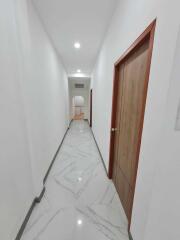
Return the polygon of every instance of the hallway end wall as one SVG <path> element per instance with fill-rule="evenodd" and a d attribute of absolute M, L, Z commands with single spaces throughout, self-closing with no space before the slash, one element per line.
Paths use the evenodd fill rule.
<path fill-rule="evenodd" d="M 86 120 L 90 121 L 90 108 L 89 101 L 90 95 L 89 90 L 90 92 L 89 88 L 82 89 L 78 89 L 72 88 L 70 86 L 69 91 L 69 103 L 70 115 L 70 119 L 73 119 L 74 115 L 73 117 L 73 103 L 72 101 L 73 97 L 78 96 L 82 96 L 84 99 L 84 105 L 83 109 L 84 113 L 84 119 L 88 119 Z"/>
<path fill-rule="evenodd" d="M 139 240 L 162 239 L 167 240 L 180 238 L 178 230 L 179 215 L 175 213 L 178 208 L 173 199 L 169 199 L 165 193 L 161 191 L 157 191 L 157 185 L 161 190 L 161 187 L 166 188 L 166 194 L 169 188 L 176 197 L 176 204 L 180 199 L 180 195 L 177 191 L 173 190 L 172 184 L 177 185 L 177 179 L 180 180 L 177 171 L 177 157 L 171 157 L 175 151 L 178 157 L 180 153 L 175 147 L 179 140 L 179 133 L 174 134 L 174 126 L 171 130 L 171 134 L 168 140 L 169 147 L 165 147 L 167 143 L 164 137 L 166 130 L 164 120 L 169 112 L 167 109 L 167 101 L 176 44 L 180 23 L 180 18 L 178 10 L 180 6 L 179 0 L 174 1 L 172 5 L 168 0 L 161 0 L 157 1 L 153 0 L 138 0 L 133 2 L 129 0 L 121 0 L 115 12 L 109 29 L 105 38 L 92 75 L 93 101 L 93 131 L 101 152 L 107 169 L 109 164 L 109 152 L 111 119 L 112 97 L 114 64 L 155 18 L 157 18 L 157 21 L 154 46 L 149 84 L 146 107 L 141 149 L 133 210 L 131 229 L 133 240 Z M 168 168 L 168 161 L 171 162 L 172 168 Z M 171 179 L 165 177 L 165 172 Z M 168 212 L 167 218 L 163 215 Z M 159 201 L 159 206 L 155 200 Z M 163 165 L 164 161 L 167 165 Z M 171 34 L 168 30 L 171 29 Z"/>

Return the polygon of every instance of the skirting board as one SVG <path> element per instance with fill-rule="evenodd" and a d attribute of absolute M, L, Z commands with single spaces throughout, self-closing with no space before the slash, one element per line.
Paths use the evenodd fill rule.
<path fill-rule="evenodd" d="M 90 127 L 94 140 L 98 149 L 99 153 L 101 157 L 102 162 L 107 175 L 108 177 L 108 174 L 104 161 L 100 150 L 97 142 L 94 135 L 92 128 Z M 129 231 L 129 240 L 133 240 L 131 233 Z M 85 119 L 85 121 L 88 121 L 89 127 L 90 125 L 89 121 Z"/>
<path fill-rule="evenodd" d="M 129 231 L 129 239 L 132 240 L 133 240 L 131 233 Z"/>
<path fill-rule="evenodd" d="M 43 181 L 44 185 L 46 182 L 48 177 L 54 163 L 56 159 L 61 147 L 63 143 L 67 133 L 73 120 L 71 120 L 71 121 L 68 128 L 67 129 L 61 142 L 56 152 L 50 165 L 44 178 Z"/>
<path fill-rule="evenodd" d="M 40 203 L 42 198 L 44 195 L 46 188 L 45 190 L 45 186 L 44 186 L 42 191 L 40 195 L 40 196 L 35 198 L 36 203 Z"/>
<path fill-rule="evenodd" d="M 36 197 L 33 201 L 27 214 L 25 218 L 17 235 L 15 239 L 16 240 L 20 240 L 22 236 L 29 219 L 35 206 L 36 206 L 36 204 L 40 203 L 43 196 L 45 192 L 45 187 L 44 187 L 39 197 Z M 63 138 L 57 150 L 51 163 L 43 180 L 43 184 L 45 184 L 52 167 L 55 161 L 61 147 L 67 133 L 67 132 L 69 129 L 72 122 L 72 119 L 71 121 L 68 128 L 65 133 Z"/>
<path fill-rule="evenodd" d="M 36 197 L 33 201 L 27 214 L 24 220 L 18 233 L 15 239 L 16 240 L 20 240 L 22 236 L 26 226 L 28 222 L 33 210 L 36 205 L 36 204 L 40 203 L 41 200 L 45 192 L 45 187 L 44 187 L 39 197 Z"/>
<path fill-rule="evenodd" d="M 100 150 L 97 142 L 92 129 L 90 126 L 89 121 L 87 120 L 84 121 L 88 121 L 89 126 L 90 128 L 95 142 L 100 155 L 104 168 L 107 175 L 108 177 L 108 173 L 105 165 L 104 160 L 103 158 Z"/>

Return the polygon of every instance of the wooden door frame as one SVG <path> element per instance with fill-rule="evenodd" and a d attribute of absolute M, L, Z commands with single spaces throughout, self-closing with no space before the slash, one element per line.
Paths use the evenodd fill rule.
<path fill-rule="evenodd" d="M 92 127 L 92 99 L 93 95 L 93 91 L 91 88 L 90 93 L 90 127 Z"/>
<path fill-rule="evenodd" d="M 117 103 L 118 92 L 118 88 L 119 80 L 120 82 L 118 71 L 119 73 L 119 66 L 138 48 L 148 39 L 149 39 L 149 49 L 146 74 L 143 101 L 142 115 L 140 129 L 138 139 L 138 146 L 136 158 L 136 170 L 135 177 L 133 183 L 133 188 L 135 192 L 135 187 L 137 174 L 139 155 L 140 154 L 141 140 L 143 128 L 144 118 L 145 109 L 146 101 L 148 86 L 150 71 L 152 54 L 154 41 L 154 37 L 156 24 L 156 18 L 145 30 L 125 52 L 114 65 L 114 78 L 113 87 L 112 108 L 110 136 L 110 142 L 109 163 L 109 168 L 108 175 L 111 180 L 112 178 L 113 172 L 114 154 L 115 134 L 111 130 L 113 128 L 115 128 Z M 130 228 L 130 224 L 129 222 L 129 226 Z"/>

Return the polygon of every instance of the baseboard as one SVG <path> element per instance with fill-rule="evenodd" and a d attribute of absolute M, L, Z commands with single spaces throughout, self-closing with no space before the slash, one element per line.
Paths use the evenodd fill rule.
<path fill-rule="evenodd" d="M 33 210 L 36 205 L 36 204 L 40 203 L 45 192 L 45 186 L 44 186 L 42 191 L 39 196 L 40 197 L 36 197 L 33 201 L 29 209 L 25 218 L 17 235 L 15 239 L 16 240 L 20 240 L 22 236 L 26 226 L 28 222 Z M 66 135 L 68 131 L 73 120 L 71 120 L 69 125 L 60 144 L 55 154 L 51 163 L 43 180 L 43 184 L 45 184 L 50 172 L 55 161 L 60 149 L 62 145 Z"/>
<path fill-rule="evenodd" d="M 129 231 L 129 239 L 132 240 L 133 240 L 131 233 Z"/>
<path fill-rule="evenodd" d="M 73 119 L 70 120 L 72 121 L 70 121 L 68 129 L 70 129 L 70 127 L 73 121 Z"/>
<path fill-rule="evenodd" d="M 92 129 L 91 127 L 91 131 L 95 142 L 98 150 L 101 157 L 102 162 L 106 173 L 108 177 L 108 173 L 105 165 L 104 160 L 103 158 L 100 150 L 97 142 Z M 133 240 L 131 233 L 129 231 L 129 240 Z M 88 122 L 89 124 L 89 121 Z M 90 127 L 90 124 L 89 125 Z"/>
<path fill-rule="evenodd" d="M 40 196 L 35 198 L 36 203 L 40 203 L 43 196 L 44 196 L 45 190 L 45 186 L 44 186 L 42 191 L 40 195 L 38 195 Z"/>
<path fill-rule="evenodd" d="M 43 180 L 43 184 L 45 184 L 49 175 L 50 171 L 51 171 L 52 167 L 53 166 L 58 154 L 63 143 L 67 133 L 73 120 L 71 120 L 71 121 L 68 128 L 67 129 L 59 146 L 56 152 L 50 165 L 47 171 Z"/>
<path fill-rule="evenodd" d="M 100 150 L 97 142 L 92 129 L 90 126 L 90 128 L 95 142 L 99 153 L 102 161 L 103 166 L 104 166 L 105 171 L 108 177 L 108 173 L 106 168 L 105 163 Z M 88 120 L 89 127 L 90 125 Z"/>
<path fill-rule="evenodd" d="M 20 240 L 22 236 L 24 231 L 29 219 L 36 204 L 37 204 L 36 199 L 34 199 L 32 203 L 26 216 L 24 220 L 18 233 L 15 239 L 16 240 Z"/>
<path fill-rule="evenodd" d="M 32 213 L 34 208 L 36 205 L 36 204 L 40 203 L 41 200 L 45 192 L 45 187 L 44 187 L 39 197 L 36 197 L 33 201 L 29 209 L 23 222 L 17 235 L 15 239 L 16 240 L 20 240 L 22 236 L 26 226 Z"/>

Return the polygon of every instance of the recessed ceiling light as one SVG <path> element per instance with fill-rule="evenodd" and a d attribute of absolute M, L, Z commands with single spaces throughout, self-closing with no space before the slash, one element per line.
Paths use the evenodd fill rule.
<path fill-rule="evenodd" d="M 78 181 L 81 182 L 82 181 L 82 177 L 78 177 Z"/>
<path fill-rule="evenodd" d="M 75 48 L 78 49 L 81 47 L 81 46 L 79 42 L 75 42 L 74 45 Z"/>
<path fill-rule="evenodd" d="M 82 220 L 80 218 L 77 222 L 78 225 L 82 225 Z"/>
<path fill-rule="evenodd" d="M 78 68 L 77 73 L 81 73 L 81 70 L 79 69 Z"/>

